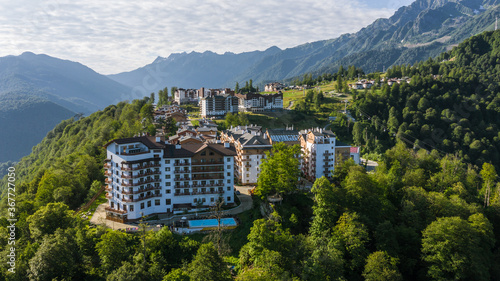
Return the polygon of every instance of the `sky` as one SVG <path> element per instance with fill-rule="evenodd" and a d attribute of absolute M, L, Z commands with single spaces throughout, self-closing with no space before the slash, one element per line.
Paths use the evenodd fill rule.
<path fill-rule="evenodd" d="M 95 0 L 0 0 L 0 56 L 17 55 L 27 51 L 79 62 L 102 74 L 113 74 L 135 69 L 150 63 L 158 56 L 167 57 L 172 53 L 189 52 L 193 51 L 202 52 L 208 50 L 218 53 L 230 52 L 237 53 L 256 50 L 264 50 L 272 46 L 277 46 L 282 49 L 299 45 L 304 43 L 335 38 L 345 33 L 353 33 L 368 25 L 378 18 L 389 18 L 399 7 L 411 4 L 414 0 L 283 0 L 279 1 L 269 0 L 144 0 L 140 1 L 120 0 L 99 1 Z"/>

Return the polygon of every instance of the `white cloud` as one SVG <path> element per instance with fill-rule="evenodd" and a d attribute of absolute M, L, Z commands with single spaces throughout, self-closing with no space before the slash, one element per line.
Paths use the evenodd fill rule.
<path fill-rule="evenodd" d="M 0 0 L 0 55 L 16 55 L 26 51 L 31 51 L 80 62 L 101 73 L 107 74 L 131 70 L 149 63 L 158 55 L 166 56 L 174 52 L 211 50 L 220 53 L 228 51 L 236 53 L 258 49 L 262 50 L 274 45 L 283 48 L 292 47 L 303 43 L 333 38 L 345 33 L 355 32 L 380 17 L 389 17 L 399 6 L 407 5 L 410 0 L 394 0 L 387 2 L 375 1 L 370 4 L 365 0 L 352 1 L 346 0 L 286 0 L 282 1 L 268 0 L 210 0 L 206 1 L 196 0 L 175 1 L 150 0 L 133 2 L 126 0 L 103 1 L 91 0 L 83 1 L 79 0 L 17 1 Z"/>

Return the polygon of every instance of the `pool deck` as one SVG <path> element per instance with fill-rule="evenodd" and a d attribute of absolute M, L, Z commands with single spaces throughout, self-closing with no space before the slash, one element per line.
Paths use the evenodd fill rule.
<path fill-rule="evenodd" d="M 120 230 L 133 229 L 138 228 L 138 223 L 122 223 L 106 220 L 106 214 L 105 209 L 107 202 L 98 206 L 94 214 L 90 220 L 91 223 L 98 225 L 104 225 L 112 229 L 116 230 Z M 241 202 L 239 206 L 228 210 L 224 210 L 222 214 L 230 216 L 236 215 L 251 209 L 253 205 L 253 201 L 249 193 L 249 188 L 245 187 L 235 186 L 235 190 L 241 191 L 237 196 Z M 196 219 L 198 216 L 198 214 L 182 214 L 171 216 L 159 215 L 160 220 L 151 220 L 143 221 L 149 225 L 148 229 L 155 230 L 159 230 L 159 228 L 154 226 L 161 224 L 170 224 L 181 219 L 182 217 L 186 217 L 188 219 Z M 208 213 L 201 213 L 199 215 L 205 215 Z"/>

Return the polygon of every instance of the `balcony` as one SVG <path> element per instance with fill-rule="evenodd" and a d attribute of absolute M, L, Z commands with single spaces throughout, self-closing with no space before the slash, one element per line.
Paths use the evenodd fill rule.
<path fill-rule="evenodd" d="M 216 172 L 221 173 L 219 172 L 224 172 L 224 171 L 223 167 L 218 168 L 220 169 L 192 169 L 192 173 L 211 173 Z"/>
<path fill-rule="evenodd" d="M 105 187 L 105 191 L 112 191 L 113 190 L 112 186 L 106 185 Z"/>
<path fill-rule="evenodd" d="M 108 178 L 106 178 L 105 181 L 106 185 L 107 184 L 113 183 L 111 182 L 113 181 Z"/>
<path fill-rule="evenodd" d="M 138 178 L 146 176 L 153 175 L 161 174 L 161 172 L 159 171 L 150 171 L 150 172 L 134 174 L 130 175 L 124 175 L 122 174 L 121 178 Z"/>
<path fill-rule="evenodd" d="M 123 189 L 121 190 L 121 194 L 128 195 L 133 194 L 137 194 L 142 193 L 153 190 L 161 190 L 161 186 L 156 187 L 154 186 L 149 186 L 151 187 L 141 188 L 143 189 L 138 189 L 131 191 L 126 191 Z"/>
<path fill-rule="evenodd" d="M 136 166 L 137 167 L 122 166 L 121 169 L 123 171 L 131 171 L 144 169 L 149 168 L 157 167 L 161 167 L 161 164 L 159 163 L 155 163 L 157 164 L 151 164 Z"/>
<path fill-rule="evenodd" d="M 110 207 L 105 207 L 105 210 L 109 212 L 120 214 L 125 214 L 128 212 L 124 210 L 120 210 L 114 209 Z"/>
<path fill-rule="evenodd" d="M 214 161 L 212 162 L 196 163 L 192 163 L 192 166 L 199 166 L 208 165 L 206 166 L 215 165 L 222 165 L 225 163 L 222 161 Z"/>
<path fill-rule="evenodd" d="M 112 173 L 108 171 L 105 171 L 104 175 L 107 177 L 113 176 L 112 175 Z"/>
<path fill-rule="evenodd" d="M 152 179 L 141 181 L 134 183 L 127 183 L 123 182 L 122 181 L 121 186 L 129 187 L 130 186 L 139 186 L 144 184 L 157 182 L 161 182 L 161 179 L 157 178 L 159 179 Z"/>
<path fill-rule="evenodd" d="M 104 162 L 110 162 L 112 160 L 110 158 L 106 158 L 105 160 L 104 158 Z"/>
<path fill-rule="evenodd" d="M 150 152 L 149 150 L 135 149 L 129 149 L 128 152 L 125 152 L 125 151 L 118 153 L 121 155 L 127 156 L 132 155 L 136 155 L 145 154 Z"/>
<path fill-rule="evenodd" d="M 177 162 L 179 163 L 174 163 L 174 166 L 188 166 L 192 163 L 187 162 L 189 163 L 185 163 Z"/>
<path fill-rule="evenodd" d="M 120 201 L 124 202 L 137 202 L 148 199 L 157 197 L 161 197 L 162 196 L 160 192 L 159 194 L 152 194 L 141 197 L 139 197 L 132 199 L 125 199 L 125 198 Z"/>
<path fill-rule="evenodd" d="M 198 195 L 215 194 L 221 194 L 225 192 L 222 190 L 214 190 L 214 191 L 196 192 L 184 192 L 174 193 L 174 196 L 183 196 Z"/>
<path fill-rule="evenodd" d="M 224 179 L 224 175 L 222 174 L 220 175 L 193 175 L 193 179 L 191 180 L 198 180 L 215 179 Z"/>
<path fill-rule="evenodd" d="M 104 169 L 110 169 L 111 168 L 111 164 L 108 163 L 103 165 Z"/>
<path fill-rule="evenodd" d="M 113 199 L 113 197 L 111 193 L 107 193 L 105 197 L 108 199 Z"/>
<path fill-rule="evenodd" d="M 188 170 L 174 170 L 174 173 L 177 174 L 186 173 L 190 173 L 190 171 Z"/>

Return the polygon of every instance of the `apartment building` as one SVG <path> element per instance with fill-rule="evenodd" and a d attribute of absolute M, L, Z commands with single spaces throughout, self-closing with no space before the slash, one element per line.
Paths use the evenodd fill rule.
<path fill-rule="evenodd" d="M 359 147 L 352 147 L 337 141 L 334 133 L 330 130 L 324 130 L 320 128 L 314 128 L 312 129 L 300 131 L 299 136 L 303 156 L 302 163 L 302 170 L 304 175 L 308 180 L 313 181 L 318 178 L 324 176 L 330 179 L 332 171 L 334 170 L 337 161 L 342 161 L 351 158 L 359 165 Z"/>
<path fill-rule="evenodd" d="M 178 88 L 174 93 L 174 101 L 179 105 L 189 103 L 198 103 L 198 90 L 194 89 L 188 89 Z"/>
<path fill-rule="evenodd" d="M 248 112 L 271 111 L 283 110 L 283 94 L 280 92 L 275 94 L 269 94 L 265 95 L 257 93 L 236 94 L 235 96 L 239 98 L 239 112 Z"/>
<path fill-rule="evenodd" d="M 182 145 L 175 145 L 163 142 L 160 138 L 143 136 L 138 137 L 114 140 L 105 145 L 107 153 L 104 166 L 105 170 L 108 205 L 106 209 L 106 218 L 112 220 L 122 222 L 139 220 L 143 216 L 158 214 L 170 214 L 181 213 L 186 210 L 206 209 L 213 204 L 221 197 L 228 206 L 234 204 L 234 170 L 236 151 L 229 143 L 221 144 L 194 143 Z"/>
<path fill-rule="evenodd" d="M 250 125 L 252 126 L 240 126 L 232 128 L 221 133 L 221 141 L 234 144 L 237 154 L 235 160 L 235 176 L 241 185 L 256 185 L 260 171 L 260 165 L 265 155 L 265 151 L 271 150 L 272 146 L 271 142 L 267 134 L 262 132 L 262 127 L 260 126 Z"/>
<path fill-rule="evenodd" d="M 235 113 L 239 112 L 238 111 L 239 102 L 238 98 L 230 95 L 213 95 L 215 96 L 205 97 L 201 98 L 200 103 L 200 113 L 202 118 L 211 117 L 221 117 L 225 116 L 228 112 Z"/>

